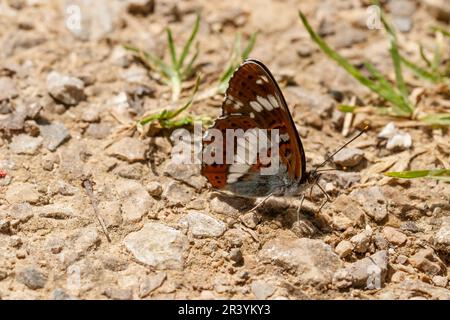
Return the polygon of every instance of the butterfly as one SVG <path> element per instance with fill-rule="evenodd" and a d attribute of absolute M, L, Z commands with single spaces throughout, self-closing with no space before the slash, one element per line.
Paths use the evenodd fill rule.
<path fill-rule="evenodd" d="M 235 164 L 231 163 L 207 163 L 203 162 L 201 172 L 215 189 L 227 191 L 243 197 L 286 196 L 298 195 L 308 184 L 316 178 L 315 171 L 307 172 L 306 167 L 305 151 L 284 97 L 276 81 L 270 71 L 262 62 L 252 59 L 248 59 L 241 64 L 231 77 L 222 107 L 222 114 L 208 130 L 203 139 L 204 153 L 212 142 L 208 137 L 208 133 L 211 129 L 215 129 L 223 133 L 223 148 L 219 152 L 225 153 L 228 144 L 226 132 L 229 129 L 253 130 L 257 129 L 272 130 L 277 129 L 280 139 L 276 141 L 279 161 L 278 170 L 272 174 L 261 174 L 264 167 L 260 162 Z M 272 149 L 268 147 L 266 151 L 270 154 Z M 235 147 L 231 152 L 237 152 Z M 226 158 L 223 153 L 222 158 Z"/>

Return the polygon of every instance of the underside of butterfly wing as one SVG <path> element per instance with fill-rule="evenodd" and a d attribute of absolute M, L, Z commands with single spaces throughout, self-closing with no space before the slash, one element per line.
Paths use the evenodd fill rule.
<path fill-rule="evenodd" d="M 230 80 L 225 100 L 222 106 L 222 116 L 216 121 L 211 129 L 217 129 L 222 132 L 223 140 L 223 149 L 217 152 L 225 153 L 227 142 L 226 129 L 264 129 L 268 130 L 277 129 L 280 137 L 278 148 L 280 163 L 278 171 L 273 175 L 262 175 L 260 169 L 264 167 L 258 159 L 252 163 L 237 164 L 211 163 L 202 165 L 202 174 L 207 178 L 214 188 L 225 189 L 244 196 L 262 196 L 272 193 L 283 193 L 288 186 L 301 183 L 305 175 L 305 159 L 302 145 L 284 98 L 274 78 L 263 64 L 255 60 L 246 60 L 238 69 Z M 208 146 L 213 141 L 204 141 L 204 145 Z M 236 153 L 236 146 L 232 151 Z M 271 152 L 269 147 L 267 153 Z"/>

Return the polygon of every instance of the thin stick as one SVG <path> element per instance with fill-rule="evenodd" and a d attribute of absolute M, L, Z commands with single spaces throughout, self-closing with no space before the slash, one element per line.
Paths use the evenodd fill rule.
<path fill-rule="evenodd" d="M 97 201 L 94 195 L 93 190 L 93 184 L 90 179 L 91 178 L 87 178 L 82 181 L 82 187 L 83 185 L 85 191 L 90 199 L 95 215 L 98 221 L 101 226 L 106 237 L 109 243 L 111 240 L 105 224 L 98 211 Z"/>

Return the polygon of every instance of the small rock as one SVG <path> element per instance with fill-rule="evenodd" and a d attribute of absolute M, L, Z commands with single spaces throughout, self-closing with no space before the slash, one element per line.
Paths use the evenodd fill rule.
<path fill-rule="evenodd" d="M 229 253 L 228 258 L 236 264 L 234 265 L 242 265 L 244 261 L 244 258 L 242 252 L 240 248 L 232 248 Z"/>
<path fill-rule="evenodd" d="M 149 194 L 154 197 L 160 197 L 163 191 L 162 187 L 160 183 L 156 181 L 151 181 L 146 185 L 146 189 Z"/>
<path fill-rule="evenodd" d="M 0 102 L 6 100 L 12 99 L 18 96 L 18 92 L 14 83 L 11 78 L 7 77 L 0 77 Z"/>
<path fill-rule="evenodd" d="M 339 255 L 340 258 L 344 258 L 351 254 L 353 250 L 353 245 L 350 241 L 344 240 L 340 242 L 339 243 L 335 248 L 335 252 Z"/>
<path fill-rule="evenodd" d="M 376 233 L 373 237 L 374 242 L 376 247 L 381 250 L 386 250 L 389 248 L 389 244 L 386 239 L 385 239 L 381 233 Z"/>
<path fill-rule="evenodd" d="M 353 167 L 357 165 L 361 162 L 364 157 L 364 153 L 362 150 L 355 148 L 345 148 L 339 152 L 333 157 L 333 161 L 337 164 L 343 167 Z"/>
<path fill-rule="evenodd" d="M 47 75 L 47 89 L 50 95 L 57 101 L 69 106 L 73 105 L 77 105 L 81 101 L 85 100 L 86 97 L 84 93 L 84 85 L 83 81 L 77 78 L 61 74 L 57 72 L 53 71 Z"/>
<path fill-rule="evenodd" d="M 332 225 L 334 229 L 342 231 L 354 226 L 363 227 L 365 223 L 365 216 L 364 212 L 361 208 L 356 201 L 354 201 L 349 195 L 342 194 L 337 197 L 332 206 L 331 209 L 333 211 L 332 220 Z"/>
<path fill-rule="evenodd" d="M 389 122 L 380 132 L 378 135 L 378 138 L 387 139 L 391 138 L 392 137 L 396 134 L 397 130 L 394 122 Z"/>
<path fill-rule="evenodd" d="M 44 287 L 47 281 L 47 278 L 45 274 L 44 274 L 38 270 L 32 267 L 27 267 L 18 273 L 16 277 L 17 281 L 25 285 L 29 288 L 33 290 L 39 289 Z"/>
<path fill-rule="evenodd" d="M 177 230 L 157 222 L 150 222 L 145 224 L 143 228 L 139 231 L 128 234 L 124 239 L 124 243 L 126 247 L 134 256 L 138 261 L 142 263 L 158 269 L 175 269 L 182 270 L 184 263 L 183 254 L 188 245 L 187 238 L 181 232 Z"/>
<path fill-rule="evenodd" d="M 154 275 L 144 277 L 144 278 L 140 284 L 139 289 L 139 298 L 143 298 L 147 296 L 153 291 L 160 287 L 166 278 L 167 276 L 165 272 L 159 272 Z"/>
<path fill-rule="evenodd" d="M 351 286 L 356 288 L 379 289 L 381 288 L 385 280 L 388 266 L 388 252 L 384 250 L 383 251 L 379 251 L 369 257 L 364 258 L 355 262 L 344 268 L 337 271 L 333 278 L 333 283 L 339 288 L 346 288 Z"/>
<path fill-rule="evenodd" d="M 188 203 L 192 198 L 194 194 L 192 190 L 188 187 L 184 185 L 174 181 L 170 183 L 169 183 L 163 193 L 163 197 L 168 201 L 170 205 L 184 205 Z"/>
<path fill-rule="evenodd" d="M 56 288 L 52 293 L 52 299 L 55 300 L 72 300 L 75 299 L 68 294 L 62 289 L 60 288 Z"/>
<path fill-rule="evenodd" d="M 18 134 L 20 135 L 13 136 L 12 141 L 10 145 L 10 149 L 13 153 L 18 154 L 23 154 L 32 155 L 36 154 L 38 150 L 42 144 L 43 140 L 42 137 L 34 137 L 24 134 Z"/>
<path fill-rule="evenodd" d="M 429 248 L 427 249 L 421 249 L 414 255 L 409 259 L 409 261 L 413 267 L 417 268 L 417 269 L 430 275 L 438 275 L 445 270 L 445 265 L 438 256 L 434 253 L 433 249 Z"/>
<path fill-rule="evenodd" d="M 262 262 L 271 262 L 281 266 L 282 268 L 296 272 L 300 282 L 307 284 L 312 284 L 320 287 L 325 286 L 331 282 L 333 273 L 341 266 L 341 262 L 338 256 L 332 251 L 331 247 L 320 240 L 304 238 L 298 238 L 291 236 L 285 236 L 283 235 L 277 238 L 266 242 L 259 253 L 259 256 Z"/>
<path fill-rule="evenodd" d="M 389 150 L 404 150 L 410 148 L 412 145 L 412 140 L 411 136 L 407 133 L 397 133 L 391 138 L 389 138 L 386 147 Z"/>
<path fill-rule="evenodd" d="M 388 226 L 383 228 L 383 234 L 387 241 L 388 241 L 392 244 L 399 246 L 404 244 L 407 240 L 407 236 L 401 232 L 396 229 Z"/>
<path fill-rule="evenodd" d="M 446 216 L 448 217 L 443 217 L 441 218 L 442 222 L 440 229 L 437 231 L 434 237 L 434 243 L 437 249 L 447 254 L 450 254 L 450 217 Z"/>
<path fill-rule="evenodd" d="M 135 138 L 125 137 L 120 140 L 116 142 L 106 150 L 108 155 L 129 162 L 144 161 L 146 158 L 146 152 L 148 148 L 148 145 L 139 140 Z"/>
<path fill-rule="evenodd" d="M 36 189 L 36 186 L 30 183 L 16 183 L 18 184 L 13 184 L 9 186 L 5 194 L 5 199 L 10 203 L 16 203 L 27 202 L 33 204 L 38 203 L 41 197 L 39 193 Z"/>
<path fill-rule="evenodd" d="M 81 116 L 81 119 L 86 122 L 96 122 L 100 121 L 100 117 L 99 110 L 93 106 L 84 110 Z"/>
<path fill-rule="evenodd" d="M 107 288 L 106 290 L 105 288 L 104 294 L 109 298 L 113 300 L 132 300 L 133 298 L 133 292 L 131 289 L 113 288 Z"/>
<path fill-rule="evenodd" d="M 210 203 L 210 207 L 213 212 L 219 214 L 221 214 L 229 216 L 234 216 L 240 213 L 239 208 L 244 208 L 248 206 L 247 200 L 243 200 L 242 198 L 238 198 L 234 199 L 230 198 L 214 197 L 211 201 Z"/>
<path fill-rule="evenodd" d="M 73 208 L 72 210 L 71 206 L 66 203 L 54 203 L 56 204 L 51 204 L 43 206 L 37 207 L 36 207 L 35 211 L 39 216 L 47 218 L 60 219 L 68 219 L 73 218 L 75 214 Z"/>
<path fill-rule="evenodd" d="M 34 216 L 33 210 L 30 204 L 26 202 L 20 202 L 22 203 L 17 203 L 12 205 L 9 210 L 9 214 L 12 218 L 17 220 L 23 223 L 27 222 L 27 221 Z"/>
<path fill-rule="evenodd" d="M 116 182 L 116 189 L 122 202 L 122 211 L 123 219 L 125 223 L 133 222 L 137 222 L 141 220 L 143 216 L 150 212 L 153 207 L 154 201 L 149 195 L 145 188 L 139 183 L 135 181 L 126 179 L 121 179 Z"/>
<path fill-rule="evenodd" d="M 304 105 L 308 107 L 312 111 L 322 116 L 330 116 L 335 104 L 334 100 L 328 95 L 323 95 L 316 92 L 307 90 L 302 88 L 298 86 L 292 86 L 288 87 L 290 92 L 292 92 L 296 96 L 299 105 Z"/>
<path fill-rule="evenodd" d="M 116 257 L 106 255 L 102 257 L 102 265 L 108 270 L 117 272 L 126 270 L 128 266 L 128 262 Z"/>
<path fill-rule="evenodd" d="M 10 221 L 4 220 L 0 217 L 0 234 L 10 234 L 11 230 L 10 229 L 11 226 Z"/>
<path fill-rule="evenodd" d="M 120 165 L 116 170 L 118 175 L 123 178 L 138 180 L 143 177 L 143 168 L 141 164 L 139 163 L 133 163 L 135 164 L 127 165 L 129 164 Z"/>
<path fill-rule="evenodd" d="M 120 66 L 118 67 L 126 68 L 130 66 L 132 60 L 130 56 L 129 52 L 120 45 L 114 47 L 111 54 L 110 59 L 113 65 Z"/>
<path fill-rule="evenodd" d="M 207 237 L 218 237 L 222 235 L 226 230 L 226 224 L 219 220 L 200 212 L 190 211 L 186 216 L 182 217 L 179 221 L 180 224 L 186 224 L 189 230 L 194 237 L 200 237 L 198 238 Z"/>
<path fill-rule="evenodd" d="M 264 300 L 271 296 L 275 291 L 275 287 L 263 280 L 256 280 L 252 282 L 251 287 L 253 293 L 258 300 Z"/>
<path fill-rule="evenodd" d="M 88 127 L 85 132 L 86 137 L 91 137 L 95 139 L 103 139 L 107 138 L 110 134 L 111 132 L 111 128 L 109 125 L 102 123 L 90 123 Z"/>
<path fill-rule="evenodd" d="M 260 221 L 258 214 L 252 211 L 253 212 L 248 212 L 240 216 L 239 219 L 245 226 L 252 229 L 256 228 Z"/>
<path fill-rule="evenodd" d="M 445 287 L 447 286 L 448 280 L 446 276 L 437 276 L 437 275 L 432 278 L 433 283 L 437 286 L 446 288 Z"/>
<path fill-rule="evenodd" d="M 370 230 L 365 230 L 354 236 L 350 239 L 350 241 L 353 245 L 353 249 L 355 252 L 362 253 L 366 253 L 369 248 L 371 243 L 372 231 Z"/>
<path fill-rule="evenodd" d="M 67 128 L 61 123 L 56 122 L 47 125 L 43 125 L 39 126 L 41 134 L 43 138 L 43 143 L 46 148 L 51 151 L 55 151 L 63 142 L 70 138 L 70 134 Z"/>
<path fill-rule="evenodd" d="M 130 14 L 137 15 L 141 15 L 146 16 L 154 12 L 155 4 L 155 0 L 131 0 L 127 1 L 127 10 Z"/>
<path fill-rule="evenodd" d="M 339 23 L 336 28 L 335 35 L 332 39 L 333 48 L 337 49 L 350 47 L 356 44 L 366 40 L 367 36 L 365 32 L 351 26 L 345 23 Z"/>
<path fill-rule="evenodd" d="M 182 181 L 198 190 L 204 187 L 206 183 L 206 179 L 200 174 L 200 165 L 180 164 L 176 163 L 169 159 L 165 167 L 164 174 L 168 175 L 177 180 Z"/>
<path fill-rule="evenodd" d="M 397 256 L 396 263 L 403 264 L 404 264 L 408 261 L 408 257 L 404 255 L 401 254 Z"/>
<path fill-rule="evenodd" d="M 352 191 L 350 194 L 350 197 L 354 197 L 361 205 L 368 216 L 369 216 L 377 222 L 381 222 L 387 217 L 388 213 L 387 206 L 387 202 L 379 186 L 374 186 L 372 187 L 366 188 Z"/>

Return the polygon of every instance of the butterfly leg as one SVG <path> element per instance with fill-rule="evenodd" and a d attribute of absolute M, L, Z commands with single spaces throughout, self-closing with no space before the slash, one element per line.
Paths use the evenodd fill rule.
<path fill-rule="evenodd" d="M 315 184 L 316 184 L 325 196 L 325 199 L 321 205 L 318 210 L 319 213 L 321 210 L 327 202 L 331 202 L 331 199 L 327 192 L 326 192 L 321 185 L 316 182 Z"/>
<path fill-rule="evenodd" d="M 273 194 L 274 193 L 271 193 L 267 196 L 259 203 L 251 209 L 248 211 L 246 212 L 248 213 L 254 211 L 258 208 L 262 206 Z"/>
<path fill-rule="evenodd" d="M 296 212 L 297 214 L 297 223 L 299 220 L 299 215 L 302 209 L 304 200 L 305 198 L 305 194 L 302 194 L 300 202 L 300 206 L 298 208 Z"/>

